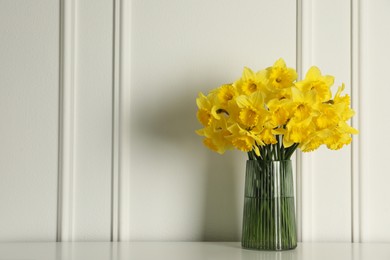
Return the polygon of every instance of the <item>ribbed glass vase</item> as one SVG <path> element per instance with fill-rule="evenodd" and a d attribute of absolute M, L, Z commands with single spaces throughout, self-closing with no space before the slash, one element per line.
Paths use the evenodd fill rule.
<path fill-rule="evenodd" d="M 276 161 L 248 160 L 246 166 L 245 191 L 242 238 L 242 247 L 250 249 L 267 250 L 286 250 L 296 248 L 297 244 L 294 198 L 294 194 L 292 170 L 292 165 L 290 160 Z"/>

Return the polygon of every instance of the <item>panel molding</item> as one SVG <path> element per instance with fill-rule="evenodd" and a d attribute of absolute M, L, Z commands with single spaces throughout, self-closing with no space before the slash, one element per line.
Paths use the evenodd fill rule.
<path fill-rule="evenodd" d="M 72 241 L 74 233 L 73 227 L 74 221 L 74 167 L 74 99 L 75 77 L 76 70 L 75 65 L 75 51 L 76 5 L 75 0 L 60 0 L 60 79 L 59 86 L 60 84 L 59 133 L 59 158 L 58 181 L 58 195 L 57 218 L 57 241 Z"/>
<path fill-rule="evenodd" d="M 75 190 L 76 180 L 74 163 L 75 159 L 75 118 L 76 114 L 75 99 L 75 89 L 77 68 L 76 64 L 77 52 L 76 48 L 77 22 L 76 16 L 77 12 L 77 0 L 61 0 L 60 9 L 60 92 L 59 153 L 58 186 L 57 229 L 57 241 L 75 241 L 74 223 L 75 219 Z M 127 160 L 120 160 L 129 148 L 121 143 L 127 141 L 128 137 L 121 138 L 129 130 L 127 116 L 123 111 L 128 110 L 129 104 L 126 99 L 130 91 L 125 89 L 122 82 L 126 83 L 129 77 L 122 72 L 123 64 L 129 63 L 131 59 L 126 60 L 125 52 L 130 54 L 129 50 L 122 51 L 123 42 L 130 43 L 121 35 L 130 28 L 122 26 L 124 20 L 129 21 L 130 9 L 130 2 L 119 0 L 113 0 L 113 25 L 112 73 L 112 138 L 111 195 L 111 241 L 117 241 L 128 240 L 129 236 L 128 228 L 129 210 L 127 205 L 128 201 L 128 165 Z M 122 14 L 126 11 L 126 18 Z"/>
<path fill-rule="evenodd" d="M 119 185 L 120 165 L 120 155 L 119 157 L 120 149 L 120 94 L 120 57 L 121 53 L 120 48 L 120 31 L 121 27 L 120 10 L 120 0 L 113 0 L 113 53 L 113 79 L 112 86 L 113 84 L 112 117 L 112 173 L 111 202 L 111 241 L 119 241 L 119 235 L 120 226 L 119 217 L 119 205 L 120 189 Z"/>
<path fill-rule="evenodd" d="M 117 199 L 116 203 L 117 205 L 116 212 L 112 214 L 117 224 L 113 224 L 113 237 L 118 241 L 130 241 L 130 235 L 129 223 L 130 217 L 130 159 L 130 87 L 131 71 L 130 72 L 131 59 L 131 1 L 123 0 L 115 0 L 116 5 L 115 12 L 115 22 L 116 26 L 115 31 L 117 44 L 114 45 L 117 50 L 115 53 L 117 53 L 116 71 L 115 75 L 117 82 L 117 91 L 119 95 L 114 103 L 117 108 L 118 113 L 117 117 L 118 123 L 117 133 L 118 137 L 117 154 L 118 159 L 114 162 L 117 163 L 117 182 L 115 185 Z"/>
<path fill-rule="evenodd" d="M 297 176 L 297 213 L 298 235 L 298 241 L 312 241 L 312 179 L 311 175 L 312 165 L 312 158 L 311 153 L 304 154 L 298 150 L 297 153 L 297 166 L 296 170 Z M 304 70 L 309 67 L 312 63 L 312 0 L 297 0 L 297 70 L 300 79 L 304 78 Z"/>
<path fill-rule="evenodd" d="M 360 46 L 360 4 L 360 0 L 351 0 L 351 72 L 351 99 L 352 107 L 357 114 L 352 118 L 352 126 L 357 129 L 361 129 L 360 110 L 360 57 L 361 53 Z M 352 195 L 351 193 L 352 203 L 351 201 L 352 209 L 352 232 L 351 236 L 352 242 L 361 242 L 361 237 L 360 233 L 361 227 L 361 179 L 360 168 L 361 170 L 360 160 L 361 156 L 360 149 L 361 138 L 356 134 L 352 143 L 352 173 L 351 177 L 352 179 L 351 186 Z"/>
<path fill-rule="evenodd" d="M 128 241 L 130 236 L 128 228 L 129 212 L 129 168 L 128 158 L 130 153 L 129 148 L 130 147 L 128 135 L 130 131 L 129 124 L 130 98 L 129 100 L 130 88 L 130 71 L 125 69 L 130 67 L 130 40 L 131 30 L 130 26 L 131 12 L 131 2 L 124 0 L 114 0 L 114 17 L 113 22 L 114 26 L 113 45 L 113 137 L 112 182 L 112 241 Z"/>

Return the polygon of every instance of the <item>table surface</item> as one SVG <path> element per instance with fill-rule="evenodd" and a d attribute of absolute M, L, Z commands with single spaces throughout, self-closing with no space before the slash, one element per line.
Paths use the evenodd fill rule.
<path fill-rule="evenodd" d="M 89 259 L 98 260 L 102 259 L 107 260 L 128 259 L 141 260 L 163 260 L 167 259 L 172 260 L 202 260 L 200 259 L 227 260 L 239 259 L 248 260 L 285 260 L 283 259 L 293 260 L 297 259 L 302 260 L 308 259 L 313 260 L 342 260 L 356 259 L 361 260 L 390 260 L 390 243 L 299 243 L 297 248 L 294 250 L 274 252 L 272 251 L 259 251 L 243 249 L 239 242 L 112 242 L 67 242 L 57 243 L 53 242 L 21 243 L 13 243 L 0 243 L 0 260 L 15 260 L 40 259 L 44 260 L 48 259 L 53 260 L 87 260 Z"/>

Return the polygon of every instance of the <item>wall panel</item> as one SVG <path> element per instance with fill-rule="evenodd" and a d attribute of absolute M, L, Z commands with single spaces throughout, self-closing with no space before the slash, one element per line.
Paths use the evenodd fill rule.
<path fill-rule="evenodd" d="M 201 139 L 193 132 L 201 126 L 196 120 L 196 108 L 195 99 L 199 91 L 206 92 L 224 83 L 233 81 L 239 77 L 244 66 L 249 66 L 256 70 L 270 65 L 280 57 L 284 57 L 289 66 L 295 67 L 296 33 L 296 1 L 175 1 L 142 1 L 134 0 L 131 7 L 131 56 L 130 111 L 124 111 L 131 118 L 130 177 L 129 228 L 131 240 L 240 240 L 245 164 L 245 154 L 233 152 L 229 152 L 222 157 L 207 150 L 202 146 Z"/>
<path fill-rule="evenodd" d="M 2 0 L 0 4 L 0 32 L 1 36 L 0 53 L 0 210 L 0 241 L 44 241 L 55 240 L 56 234 L 58 148 L 59 64 L 59 1 L 42 0 L 32 1 L 22 1 Z"/>
<path fill-rule="evenodd" d="M 350 241 L 351 237 L 351 146 L 347 146 L 342 149 L 337 151 L 331 151 L 324 147 L 311 154 L 311 172 L 306 172 L 311 175 L 311 190 L 312 194 L 311 202 L 312 216 L 311 227 L 305 227 L 311 229 L 311 239 L 314 241 Z M 314 0 L 312 3 L 312 43 L 311 64 L 307 64 L 303 71 L 307 71 L 309 65 L 315 65 L 320 68 L 323 74 L 329 74 L 335 76 L 335 82 L 332 88 L 334 95 L 343 82 L 346 86 L 345 93 L 351 95 L 351 42 L 350 38 L 351 20 L 351 9 L 349 1 L 332 1 Z"/>
<path fill-rule="evenodd" d="M 390 196 L 390 191 L 387 186 L 390 181 L 389 171 L 387 166 L 388 156 L 387 148 L 390 146 L 390 142 L 387 136 L 387 130 L 390 126 L 390 122 L 387 105 L 390 92 L 388 83 L 385 78 L 388 73 L 388 61 L 390 58 L 390 51 L 388 47 L 390 43 L 390 38 L 387 32 L 390 32 L 390 20 L 388 13 L 390 10 L 390 2 L 382 0 L 370 1 L 362 0 L 360 8 L 361 12 L 360 37 L 360 70 L 361 74 L 360 91 L 360 121 L 361 131 L 360 136 L 361 140 L 360 145 L 361 197 L 361 222 L 361 241 L 366 242 L 371 242 L 378 241 L 385 242 L 390 242 L 390 227 L 387 223 L 390 216 L 390 206 L 387 200 Z"/>
<path fill-rule="evenodd" d="M 113 1 L 104 0 L 92 1 L 76 1 L 75 14 L 75 69 L 74 116 L 74 227 L 74 240 L 111 240 L 111 205 L 112 157 L 113 75 Z"/>
<path fill-rule="evenodd" d="M 298 185 L 299 189 L 298 200 L 301 204 L 298 214 L 298 221 L 301 226 L 301 241 L 350 241 L 351 236 L 351 151 L 350 146 L 338 151 L 330 151 L 325 146 L 311 153 L 298 153 Z M 351 76 L 350 67 L 351 62 L 350 35 L 350 3 L 346 1 L 341 2 L 335 1 L 309 0 L 301 0 L 302 33 L 300 35 L 302 42 L 301 48 L 299 49 L 301 62 L 299 62 L 301 78 L 304 78 L 307 71 L 313 65 L 319 67 L 324 75 L 329 74 L 335 76 L 335 82 L 331 92 L 336 92 L 341 83 L 346 83 L 346 93 L 351 94 L 350 80 Z M 329 19 L 329 14 L 332 14 L 332 19 Z"/>

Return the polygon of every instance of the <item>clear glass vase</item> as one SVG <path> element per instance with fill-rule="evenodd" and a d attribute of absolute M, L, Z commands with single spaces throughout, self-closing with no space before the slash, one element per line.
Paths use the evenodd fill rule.
<path fill-rule="evenodd" d="M 291 160 L 277 161 L 248 160 L 246 166 L 245 191 L 242 236 L 242 247 L 250 249 L 267 250 L 287 250 L 296 248 L 297 242 L 295 214 L 293 181 Z"/>

